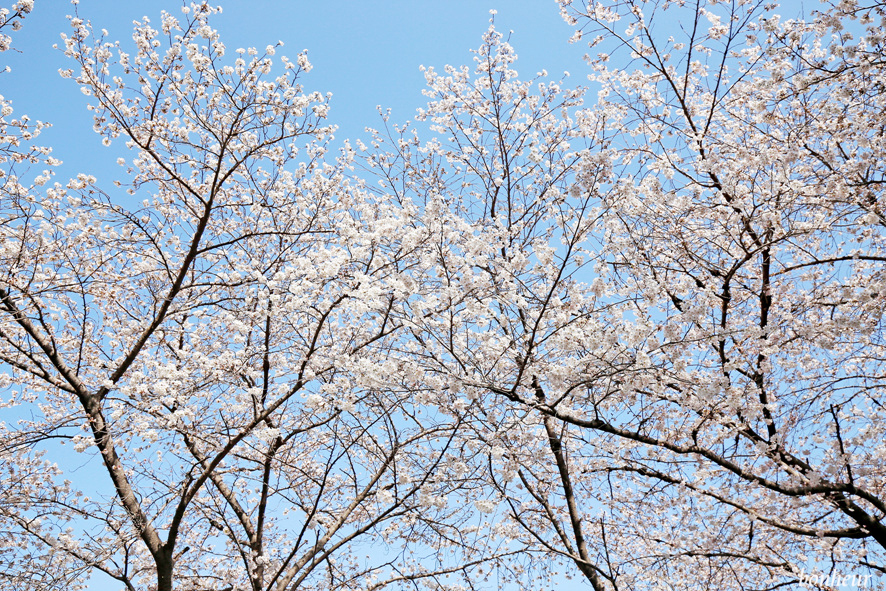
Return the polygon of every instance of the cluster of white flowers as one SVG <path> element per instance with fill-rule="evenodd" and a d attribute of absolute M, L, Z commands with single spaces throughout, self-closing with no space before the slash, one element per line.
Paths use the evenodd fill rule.
<path fill-rule="evenodd" d="M 585 90 L 545 78 L 519 79 L 514 49 L 492 24 L 468 67 L 423 68 L 428 102 L 413 127 L 390 121 L 332 154 L 328 95 L 303 92 L 301 77 L 312 69 L 305 50 L 292 62 L 279 55 L 282 43 L 228 52 L 211 20 L 220 10 L 202 2 L 135 23 L 131 54 L 75 13 L 63 47 L 76 66 L 58 71 L 82 87 L 102 141 L 122 151 L 119 187 L 138 197 L 123 207 L 87 172 L 53 185 L 55 158 L 30 143 L 46 124 L 21 116 L 0 96 L 0 404 L 18 423 L 0 422 L 0 529 L 16 532 L 10 551 L 0 540 L 0 559 L 18 567 L 27 552 L 76 580 L 86 561 L 132 587 L 219 586 L 294 588 L 383 579 L 388 556 L 357 558 L 358 545 L 384 543 L 398 552 L 396 583 L 456 574 L 473 589 L 494 564 L 536 589 L 525 556 L 558 556 L 600 588 L 631 588 L 639 571 L 690 587 L 733 588 L 768 585 L 769 569 L 816 552 L 839 564 L 880 563 L 886 417 L 879 395 L 883 384 L 886 235 L 884 228 L 882 8 L 843 3 L 807 22 L 779 19 L 765 6 L 705 1 L 697 9 L 676 0 L 596 1 L 584 5 L 560 0 L 563 13 L 600 52 L 588 59 L 598 103 L 585 105 Z M 109 478 L 62 484 L 61 468 L 39 459 L 64 438 Z M 21 0 L 0 14 L 0 26 L 15 29 L 34 2 Z M 683 35 L 660 21 L 673 14 L 692 24 Z M 837 30 L 845 20 L 864 33 L 858 41 Z"/>

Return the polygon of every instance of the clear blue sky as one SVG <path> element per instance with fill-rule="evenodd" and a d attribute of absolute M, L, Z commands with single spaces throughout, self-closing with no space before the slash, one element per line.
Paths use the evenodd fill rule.
<path fill-rule="evenodd" d="M 568 44 L 572 29 L 560 19 L 556 0 L 228 0 L 214 0 L 225 9 L 213 22 L 228 48 L 253 46 L 262 48 L 281 39 L 285 45 L 280 53 L 293 57 L 307 47 L 314 69 L 304 79 L 305 89 L 333 93 L 330 121 L 340 126 L 337 139 L 360 137 L 365 126 L 378 127 L 377 105 L 392 109 L 393 121 L 402 122 L 413 117 L 415 110 L 427 102 L 421 94 L 425 80 L 418 67 L 472 64 L 470 50 L 478 46 L 488 23 L 490 9 L 497 9 L 496 26 L 502 32 L 514 31 L 510 39 L 520 58 L 516 66 L 524 78 L 546 68 L 553 78 L 568 70 L 573 84 L 585 82 L 584 44 Z M 52 122 L 53 128 L 42 133 L 39 144 L 53 146 L 55 157 L 65 161 L 55 180 L 62 181 L 79 172 L 94 174 L 105 188 L 120 173 L 112 155 L 92 131 L 92 118 L 85 108 L 86 100 L 73 81 L 60 78 L 57 69 L 72 66 L 62 53 L 51 46 L 59 41 L 59 34 L 70 30 L 66 17 L 74 8 L 65 0 L 36 0 L 33 13 L 26 19 L 23 29 L 13 34 L 13 45 L 19 52 L 8 51 L 0 57 L 13 71 L 0 75 L 0 94 L 12 100 L 16 116 L 26 113 L 33 119 Z M 96 29 L 107 28 L 112 39 L 130 40 L 132 20 L 147 16 L 156 23 L 162 9 L 178 13 L 182 2 L 174 0 L 80 0 L 79 16 L 92 21 Z"/>

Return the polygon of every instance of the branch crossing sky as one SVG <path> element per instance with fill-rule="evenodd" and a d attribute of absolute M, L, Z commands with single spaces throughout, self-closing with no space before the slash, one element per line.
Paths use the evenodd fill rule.
<path fill-rule="evenodd" d="M 336 139 L 365 137 L 364 127 L 380 127 L 377 107 L 392 109 L 392 122 L 401 123 L 414 117 L 415 110 L 426 105 L 424 78 L 418 66 L 473 65 L 470 49 L 478 47 L 494 8 L 496 28 L 507 35 L 520 58 L 516 66 L 522 78 L 530 78 L 544 68 L 554 80 L 569 70 L 572 86 L 586 82 L 587 67 L 581 59 L 587 49 L 585 43 L 568 44 L 572 30 L 560 17 L 555 0 L 448 0 L 442 3 L 425 0 L 388 0 L 376 2 L 287 0 L 237 0 L 221 3 L 224 13 L 212 20 L 234 61 L 236 48 L 253 46 L 261 49 L 280 40 L 285 44 L 277 53 L 294 58 L 306 47 L 313 69 L 303 80 L 306 90 L 333 94 L 328 121 L 339 126 Z M 37 0 L 21 31 L 12 33 L 14 49 L 2 57 L 12 71 L 0 75 L 0 93 L 13 101 L 16 116 L 27 114 L 34 120 L 50 121 L 54 127 L 41 133 L 39 144 L 53 146 L 53 156 L 65 161 L 54 180 L 61 182 L 81 172 L 97 176 L 101 186 L 118 177 L 121 171 L 114 163 L 118 155 L 101 145 L 100 137 L 91 133 L 92 117 L 85 107 L 87 100 L 72 80 L 59 77 L 58 70 L 73 67 L 60 51 L 51 47 L 60 41 L 59 33 L 71 31 L 66 18 L 75 8 L 63 0 Z M 182 5 L 174 0 L 121 1 L 105 0 L 82 0 L 77 7 L 80 18 L 91 20 L 96 30 L 108 29 L 110 39 L 131 42 L 132 21 L 147 16 L 157 24 L 161 10 L 178 13 Z"/>

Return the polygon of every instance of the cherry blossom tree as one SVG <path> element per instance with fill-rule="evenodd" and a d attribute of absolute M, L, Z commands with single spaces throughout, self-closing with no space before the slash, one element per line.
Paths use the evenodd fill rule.
<path fill-rule="evenodd" d="M 562 419 L 579 428 L 610 434 L 639 446 L 623 463 L 604 468 L 628 472 L 651 484 L 662 500 L 688 497 L 697 522 L 709 510 L 708 534 L 673 538 L 673 556 L 731 567 L 736 562 L 758 572 L 761 581 L 801 570 L 809 558 L 842 571 L 881 572 L 886 545 L 881 444 L 882 329 L 880 309 L 883 251 L 883 220 L 879 205 L 883 184 L 883 5 L 839 5 L 803 20 L 782 19 L 762 3 L 696 3 L 683 10 L 680 2 L 600 3 L 571 16 L 599 54 L 590 60 L 605 95 L 601 102 L 613 125 L 626 131 L 617 154 L 626 167 L 606 200 L 611 289 L 636 300 L 636 319 L 647 327 L 643 342 L 646 355 L 632 361 L 632 371 L 617 384 L 628 407 L 603 411 L 594 399 L 616 389 L 597 383 L 587 403 L 595 413 Z M 615 68 L 608 64 L 620 51 L 630 55 L 632 68 Z M 678 36 L 665 20 L 676 18 L 684 27 Z"/>
<path fill-rule="evenodd" d="M 415 223 L 430 230 L 422 271 L 416 275 L 424 285 L 400 321 L 414 342 L 399 351 L 405 363 L 417 363 L 426 376 L 436 376 L 435 391 L 427 403 L 466 409 L 463 433 L 471 445 L 461 470 L 483 476 L 485 497 L 476 506 L 502 522 L 501 535 L 527 552 L 558 558 L 550 568 L 578 569 L 596 589 L 615 581 L 623 558 L 608 550 L 623 545 L 618 536 L 608 541 L 605 531 L 585 529 L 583 513 L 605 498 L 596 478 L 575 475 L 573 462 L 564 455 L 564 435 L 556 418 L 534 411 L 535 400 L 545 404 L 545 389 L 560 391 L 550 408 L 562 410 L 564 398 L 591 379 L 604 380 L 622 371 L 624 353 L 617 347 L 620 312 L 629 301 L 601 301 L 603 283 L 585 284 L 601 263 L 601 190 L 611 179 L 608 131 L 598 112 L 583 107 L 584 90 L 565 87 L 565 81 L 548 81 L 546 71 L 525 82 L 517 77 L 515 49 L 490 25 L 472 68 L 447 67 L 444 72 L 426 69 L 428 108 L 419 112 L 418 124 L 436 137 L 423 143 L 419 129 L 393 127 L 374 135 L 375 150 L 366 158 L 366 172 L 379 177 L 383 192 L 420 207 Z"/>
<path fill-rule="evenodd" d="M 405 208 L 346 178 L 348 159 L 328 156 L 327 97 L 303 92 L 299 80 L 311 67 L 305 53 L 275 69 L 277 46 L 229 52 L 209 22 L 218 9 L 199 2 L 134 26 L 133 47 L 110 41 L 75 13 L 63 49 L 76 66 L 61 75 L 73 78 L 89 98 L 96 129 L 107 145 L 119 146 L 124 180 L 103 191 L 87 173 L 61 185 L 49 168 L 35 175 L 20 166 L 47 161 L 48 151 L 24 146 L 37 129 L 24 118 L 4 122 L 0 307 L 0 357 L 5 404 L 20 420 L 4 422 L 2 506 L 4 575 L 17 588 L 84 588 L 90 574 L 102 572 L 129 589 L 369 589 L 399 582 L 458 580 L 503 553 L 463 505 L 446 501 L 461 494 L 462 480 L 440 469 L 451 455 L 462 415 L 423 416 L 412 395 L 419 378 L 390 365 L 391 336 L 400 329 L 392 313 L 405 298 L 417 246 L 426 241 L 424 228 L 403 232 Z M 85 463 L 94 471 L 88 480 L 64 468 Z M 57 578 L 36 575 L 41 568 L 61 573 Z"/>
<path fill-rule="evenodd" d="M 628 2 L 562 3 L 565 15 L 598 54 L 588 58 L 600 102 L 591 108 L 578 109 L 581 92 L 516 79 L 513 49 L 490 29 L 474 69 L 427 70 L 431 105 L 420 115 L 437 137 L 426 142 L 399 128 L 369 163 L 392 193 L 423 204 L 422 225 L 436 229 L 425 278 L 434 285 L 431 300 L 415 301 L 405 322 L 421 352 L 425 370 L 447 383 L 436 404 L 464 406 L 472 419 L 465 425 L 485 447 L 489 502 L 483 506 L 509 523 L 506 535 L 571 562 L 594 589 L 646 588 L 667 580 L 671 588 L 714 589 L 788 585 L 815 568 L 869 577 L 884 570 L 882 439 L 882 296 L 883 226 L 883 5 L 840 4 L 802 20 L 782 19 L 761 2 Z"/>
<path fill-rule="evenodd" d="M 539 233 L 509 253 L 516 240 L 485 232 L 497 253 L 467 251 L 476 229 L 462 237 L 466 255 L 460 293 L 476 292 L 483 306 L 467 307 L 450 323 L 464 335 L 437 357 L 440 368 L 497 417 L 511 417 L 497 452 L 503 476 L 491 483 L 517 523 L 551 553 L 569 558 L 595 589 L 647 587 L 668 580 L 671 588 L 716 589 L 787 584 L 812 568 L 869 576 L 883 571 L 882 375 L 883 147 L 883 6 L 844 3 L 802 20 L 781 19 L 761 2 L 625 2 L 562 3 L 564 13 L 593 48 L 591 80 L 601 88 L 594 111 L 576 114 L 578 135 L 598 158 L 556 156 L 576 180 L 539 169 L 540 178 L 563 179 L 571 191 L 547 192 L 520 187 L 520 213 L 507 220 L 552 220 L 532 227 Z M 493 123 L 485 138 L 508 138 L 493 143 L 505 157 L 485 148 L 473 122 L 492 112 L 510 122 L 513 93 L 503 92 L 508 108 L 485 109 L 481 100 L 469 99 L 460 110 L 446 109 L 450 141 L 479 150 L 481 156 L 449 156 L 452 162 L 508 162 L 506 174 L 485 173 L 464 181 L 479 204 L 468 211 L 490 211 L 499 200 L 494 179 L 533 169 L 539 155 L 532 134 L 557 138 L 542 122 L 531 131 Z M 573 244 L 570 232 L 588 211 L 595 223 Z M 497 264 L 515 289 L 505 296 L 494 291 Z M 595 261 L 594 273 L 576 274 L 584 261 Z M 450 101 L 460 102 L 456 89 L 446 91 Z M 503 399 L 517 404 L 502 411 Z"/>
<path fill-rule="evenodd" d="M 66 493 L 66 485 L 52 481 L 59 470 L 39 452 L 31 453 L 27 450 L 29 439 L 11 431 L 5 421 L 0 426 L 0 461 L 2 468 L 0 479 L 0 583 L 6 589 L 56 589 L 75 588 L 81 570 L 65 553 L 47 549 L 34 540 L 22 535 L 10 516 L 22 511 L 32 511 L 31 521 L 38 519 L 44 506 L 41 500 Z M 16 173 L 32 165 L 42 164 L 50 168 L 57 162 L 49 156 L 50 149 L 34 144 L 34 140 L 47 125 L 42 122 L 32 122 L 27 116 L 13 117 L 13 108 L 9 101 L 0 96 L 0 188 L 4 204 L 27 193 Z M 21 29 L 25 18 L 32 11 L 33 1 L 22 0 L 7 8 L 0 9 L 0 53 L 13 48 L 13 34 Z M 4 373 L 0 378 L 0 387 L 5 393 L 11 386 L 10 376 Z M 0 408 L 9 409 L 15 408 L 17 400 L 3 398 Z"/>
<path fill-rule="evenodd" d="M 209 22 L 218 10 L 201 3 L 135 26 L 132 48 L 108 41 L 75 13 L 64 49 L 95 116 L 95 131 L 121 155 L 122 182 L 103 188 L 88 174 L 56 183 L 52 155 L 32 142 L 40 128 L 3 101 L 0 284 L 0 384 L 6 420 L 0 430 L 2 569 L 9 584 L 31 589 L 79 588 L 100 571 L 129 589 L 480 589 L 515 583 L 531 589 L 573 575 L 594 589 L 738 589 L 831 584 L 805 576 L 814 571 L 861 577 L 886 572 L 882 307 L 884 288 L 884 4 L 843 2 L 789 20 L 761 1 L 610 0 L 580 5 L 559 1 L 577 41 L 590 40 L 590 89 L 547 77 L 518 78 L 515 49 L 491 24 L 470 67 L 425 68 L 427 104 L 412 124 L 396 125 L 384 114 L 380 128 L 331 155 L 326 97 L 301 89 L 309 60 L 277 58 L 278 46 L 229 52 Z M 0 23 L 14 28 L 31 8 L 23 0 Z M 85 483 L 70 457 L 102 474 Z"/>

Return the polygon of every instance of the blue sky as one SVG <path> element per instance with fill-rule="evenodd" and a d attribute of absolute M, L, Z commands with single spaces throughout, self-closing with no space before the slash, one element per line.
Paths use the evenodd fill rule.
<path fill-rule="evenodd" d="M 556 0 L 365 0 L 233 0 L 221 3 L 225 11 L 212 22 L 229 48 L 253 46 L 262 48 L 281 39 L 285 44 L 281 53 L 293 58 L 306 47 L 314 68 L 304 79 L 305 89 L 333 93 L 329 121 L 338 125 L 337 140 L 360 137 L 366 126 L 379 127 L 378 106 L 391 109 L 394 123 L 409 119 L 427 102 L 421 93 L 425 80 L 418 67 L 471 64 L 471 48 L 477 47 L 488 24 L 490 9 L 497 9 L 496 26 L 502 32 L 514 31 L 510 39 L 520 57 L 517 67 L 523 77 L 531 77 L 543 68 L 556 78 L 568 69 L 572 85 L 585 82 L 584 44 L 568 44 L 572 29 L 560 19 Z M 14 102 L 15 114 L 51 122 L 54 127 L 42 133 L 39 144 L 53 146 L 53 155 L 66 163 L 58 172 L 58 182 L 80 172 L 94 174 L 105 187 L 119 174 L 112 154 L 92 131 L 92 118 L 85 108 L 86 100 L 72 80 L 62 79 L 57 72 L 72 65 L 52 44 L 59 43 L 59 34 L 70 29 L 65 16 L 74 10 L 66 0 L 37 0 L 22 30 L 12 35 L 15 49 L 0 56 L 13 71 L 0 75 L 0 93 Z M 111 39 L 129 40 L 132 20 L 147 16 L 156 23 L 162 9 L 178 13 L 182 3 L 174 0 L 80 0 L 79 17 L 92 21 L 96 29 L 107 28 Z"/>

